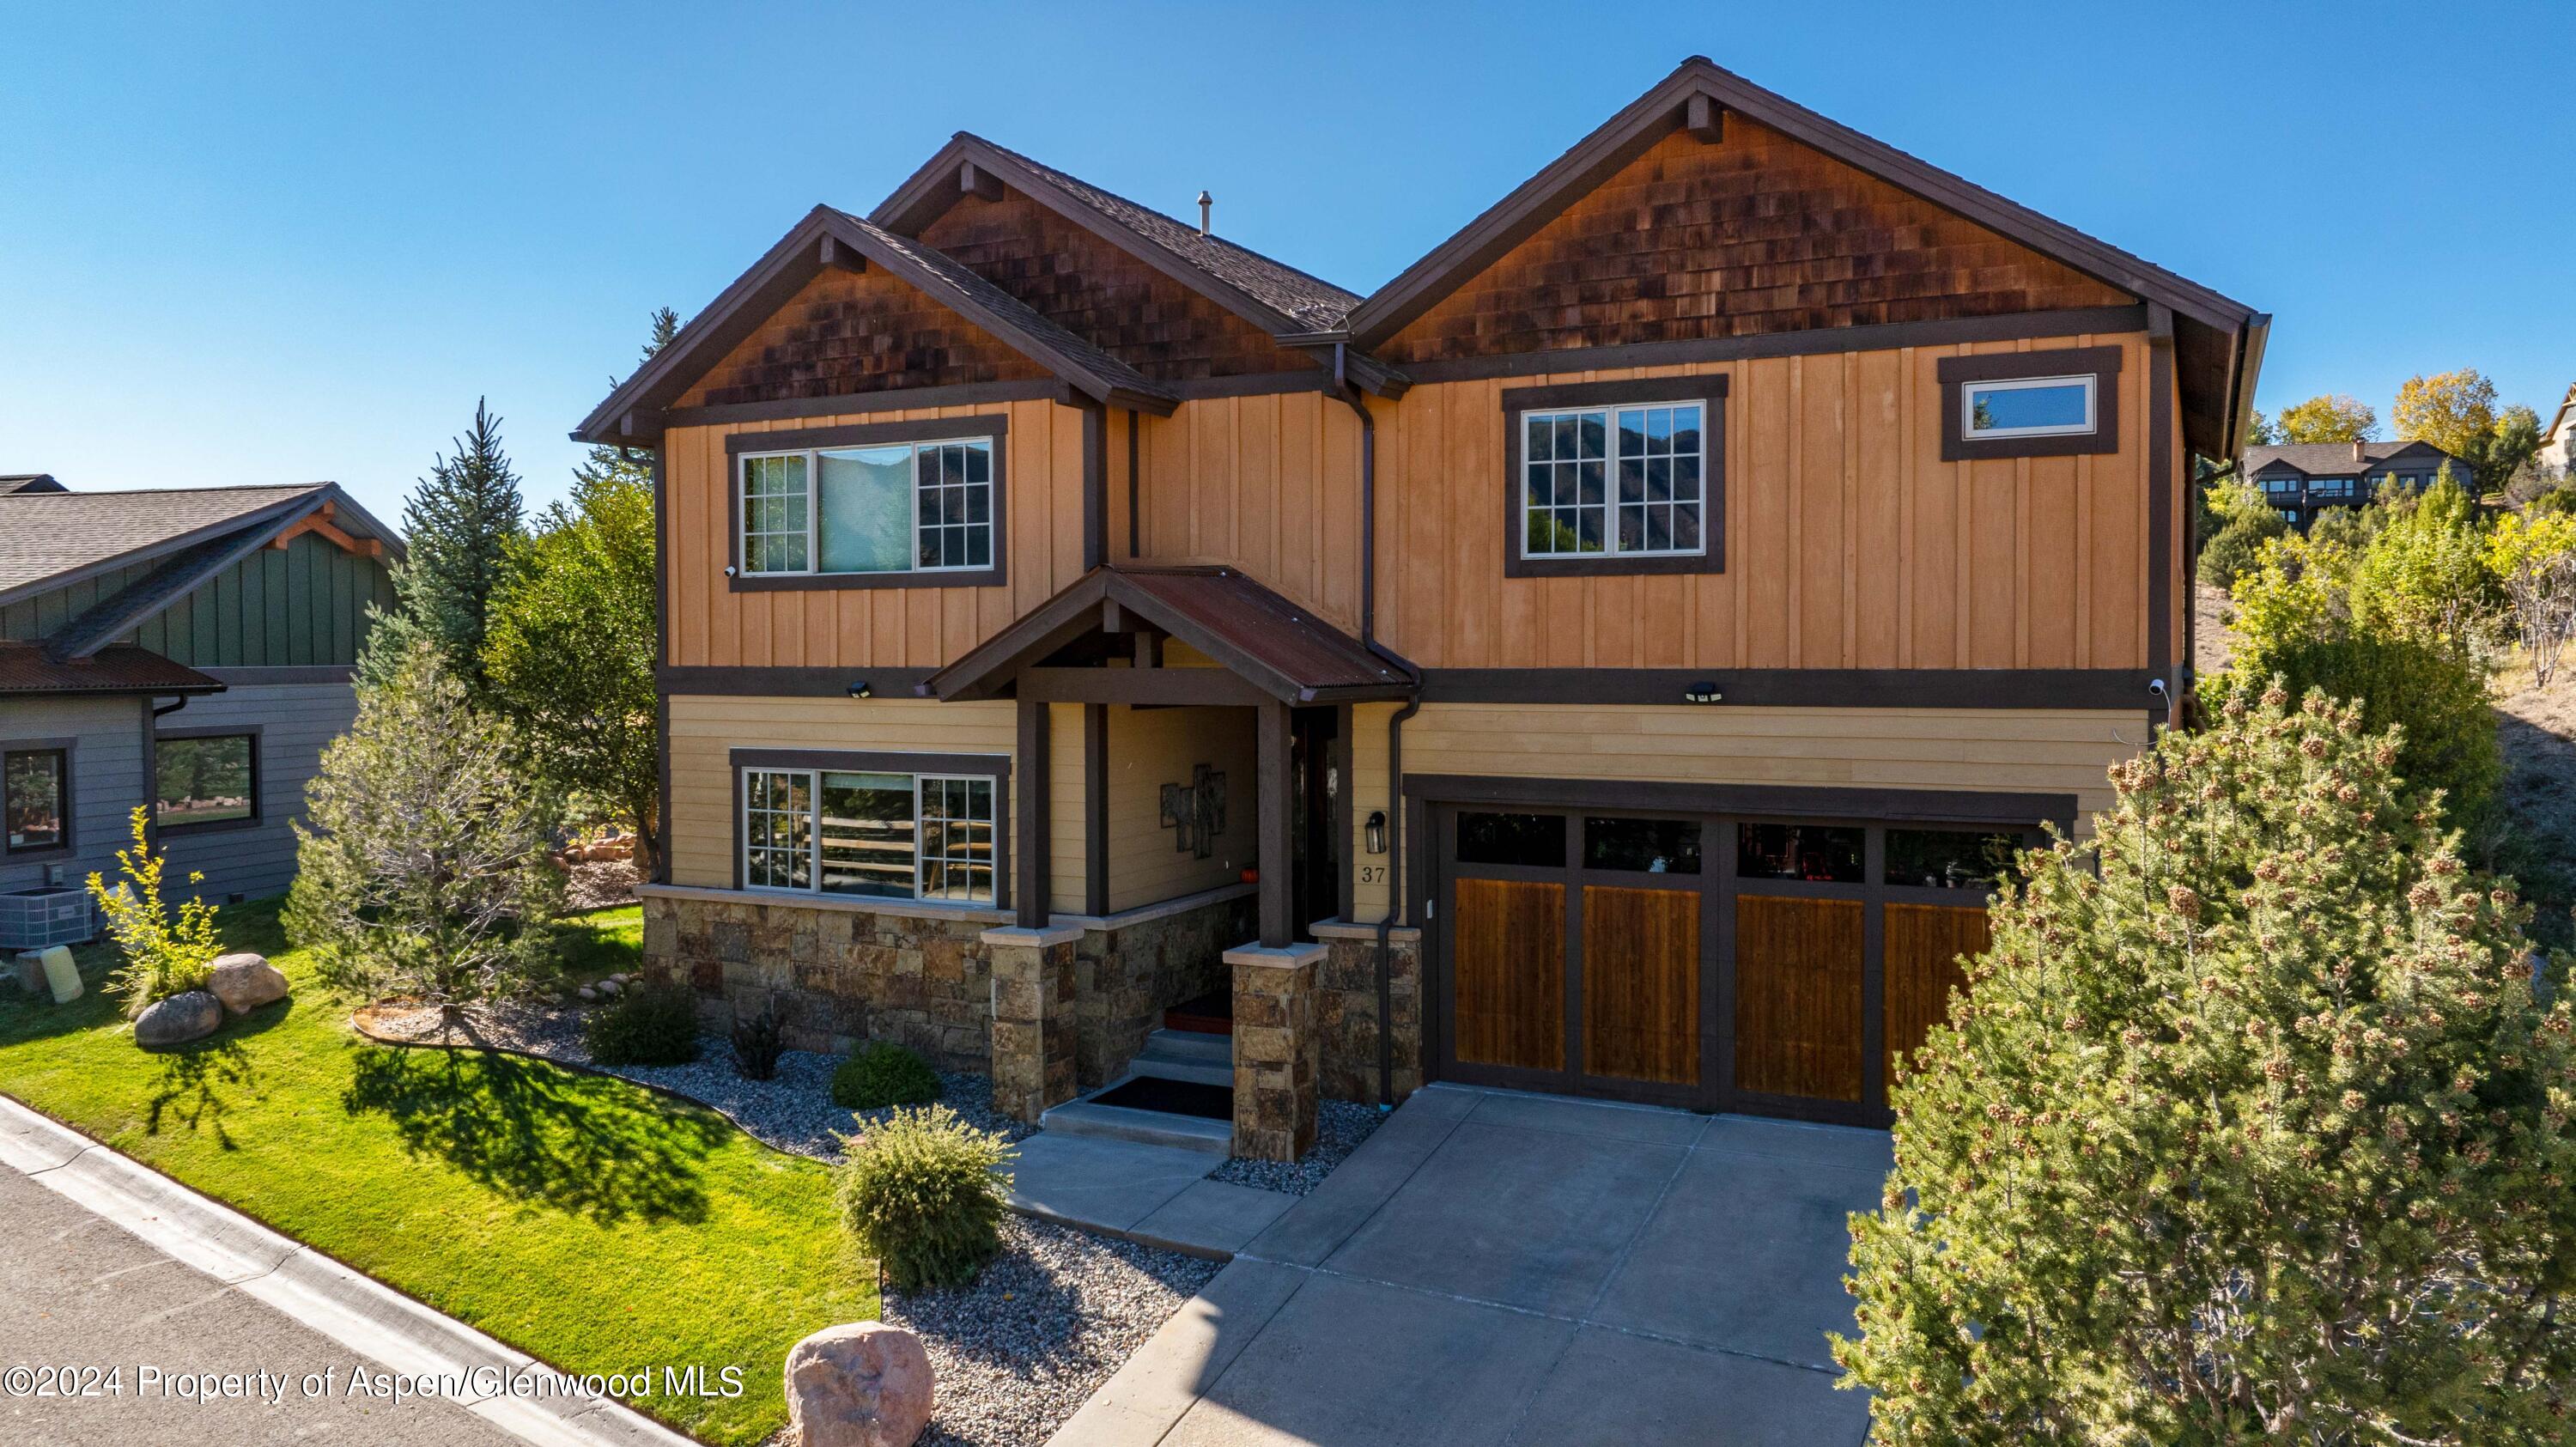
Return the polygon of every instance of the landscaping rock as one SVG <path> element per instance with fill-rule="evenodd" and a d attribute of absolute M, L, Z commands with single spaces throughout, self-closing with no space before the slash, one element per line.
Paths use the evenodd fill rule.
<path fill-rule="evenodd" d="M 14 959 L 15 976 L 19 989 L 31 998 L 46 994 L 48 989 L 41 952 L 31 950 L 18 953 Z"/>
<path fill-rule="evenodd" d="M 596 996 L 610 998 L 617 996 L 623 988 L 615 977 L 599 980 L 593 987 Z"/>
<path fill-rule="evenodd" d="M 830 1327 L 800 1340 L 787 1354 L 784 1376 L 792 1430 L 800 1447 L 911 1447 L 930 1418 L 934 1392 L 933 1369 L 923 1345 L 914 1333 L 873 1320 Z"/>
<path fill-rule="evenodd" d="M 240 952 L 220 956 L 212 964 L 208 989 L 220 1001 L 227 1012 L 238 1015 L 289 996 L 289 985 L 286 977 L 258 953 Z"/>
<path fill-rule="evenodd" d="M 213 993 L 200 990 L 175 994 L 149 1005 L 134 1022 L 135 1043 L 148 1048 L 181 1044 L 211 1035 L 219 1026 L 224 1016 L 223 1005 Z"/>

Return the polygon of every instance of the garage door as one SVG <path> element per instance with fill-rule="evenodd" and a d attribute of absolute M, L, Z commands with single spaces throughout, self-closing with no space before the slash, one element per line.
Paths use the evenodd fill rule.
<path fill-rule="evenodd" d="M 1965 979 L 1959 961 L 1987 947 L 1986 894 L 2025 833 L 1869 821 L 1457 806 L 1435 809 L 1436 1065 L 1445 1079 L 1655 1102 L 1846 1121 L 1884 1120 L 1886 1088 Z"/>

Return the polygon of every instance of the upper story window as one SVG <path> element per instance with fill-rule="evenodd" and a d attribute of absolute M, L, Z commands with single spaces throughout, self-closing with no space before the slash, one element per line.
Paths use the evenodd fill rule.
<path fill-rule="evenodd" d="M 1936 374 L 1941 387 L 1942 460 L 2113 453 L 2119 450 L 2119 379 L 2124 355 L 2119 345 L 1941 357 Z"/>
<path fill-rule="evenodd" d="M 1530 557 L 1699 553 L 1703 548 L 1704 405 L 1691 401 L 1652 406 L 1532 411 L 1524 414 L 1524 555 Z"/>
<path fill-rule="evenodd" d="M 1003 581 L 1003 417 L 877 424 L 766 434 L 737 434 L 727 440 L 735 459 L 733 580 L 736 587 L 980 586 Z"/>
<path fill-rule="evenodd" d="M 1721 374 L 1504 390 L 1505 461 L 1506 576 L 1722 571 L 1723 562 L 1723 404 L 1728 378 Z"/>
<path fill-rule="evenodd" d="M 2096 378 L 2091 375 L 2039 377 L 1964 383 L 1961 388 L 1962 436 L 1971 440 L 2079 435 L 2096 431 Z"/>
<path fill-rule="evenodd" d="M 2262 485 L 2265 492 L 2272 495 L 2295 494 L 2302 490 L 2303 478 L 2296 476 L 2280 476 L 2262 479 Z"/>

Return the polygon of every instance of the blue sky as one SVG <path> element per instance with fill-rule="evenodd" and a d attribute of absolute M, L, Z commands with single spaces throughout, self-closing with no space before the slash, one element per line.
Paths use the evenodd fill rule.
<path fill-rule="evenodd" d="M 11 81 L 0 89 L 0 471 L 49 470 L 82 489 L 336 479 L 384 518 L 488 394 L 536 501 L 556 496 L 580 450 L 563 435 L 633 362 L 650 307 L 694 312 L 817 200 L 866 210 L 956 129 L 971 129 L 1174 214 L 1210 187 L 1221 232 L 1362 292 L 1380 284 L 1692 53 L 2276 315 L 2260 405 L 2346 390 L 2381 409 L 2407 374 L 2475 364 L 2545 415 L 2576 374 L 2576 144 L 2565 80 L 2566 15 L 2541 4 L 1979 4 L 1898 3 L 1405 6 L 549 5 L 153 7 L 0 0 Z"/>

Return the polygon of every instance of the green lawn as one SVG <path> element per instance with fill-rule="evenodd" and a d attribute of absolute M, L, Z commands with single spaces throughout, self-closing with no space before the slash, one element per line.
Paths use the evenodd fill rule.
<path fill-rule="evenodd" d="M 0 1090 L 564 1370 L 612 1372 L 667 1365 L 742 1368 L 741 1399 L 636 1401 L 637 1408 L 714 1443 L 757 1443 L 784 1424 L 781 1363 L 793 1342 L 824 1325 L 877 1315 L 873 1269 L 846 1248 L 832 1216 L 828 1175 L 817 1163 L 764 1148 L 717 1116 L 628 1084 L 510 1056 L 372 1046 L 350 1031 L 347 1002 L 326 997 L 299 954 L 286 950 L 272 901 L 223 910 L 227 944 L 264 951 L 296 983 L 296 998 L 229 1024 L 213 1038 L 167 1055 L 140 1051 L 94 982 L 112 961 L 104 948 L 81 952 L 91 992 L 62 1008 L 0 988 Z M 638 912 L 633 907 L 587 917 L 577 952 L 586 974 L 625 967 L 641 948 Z"/>

